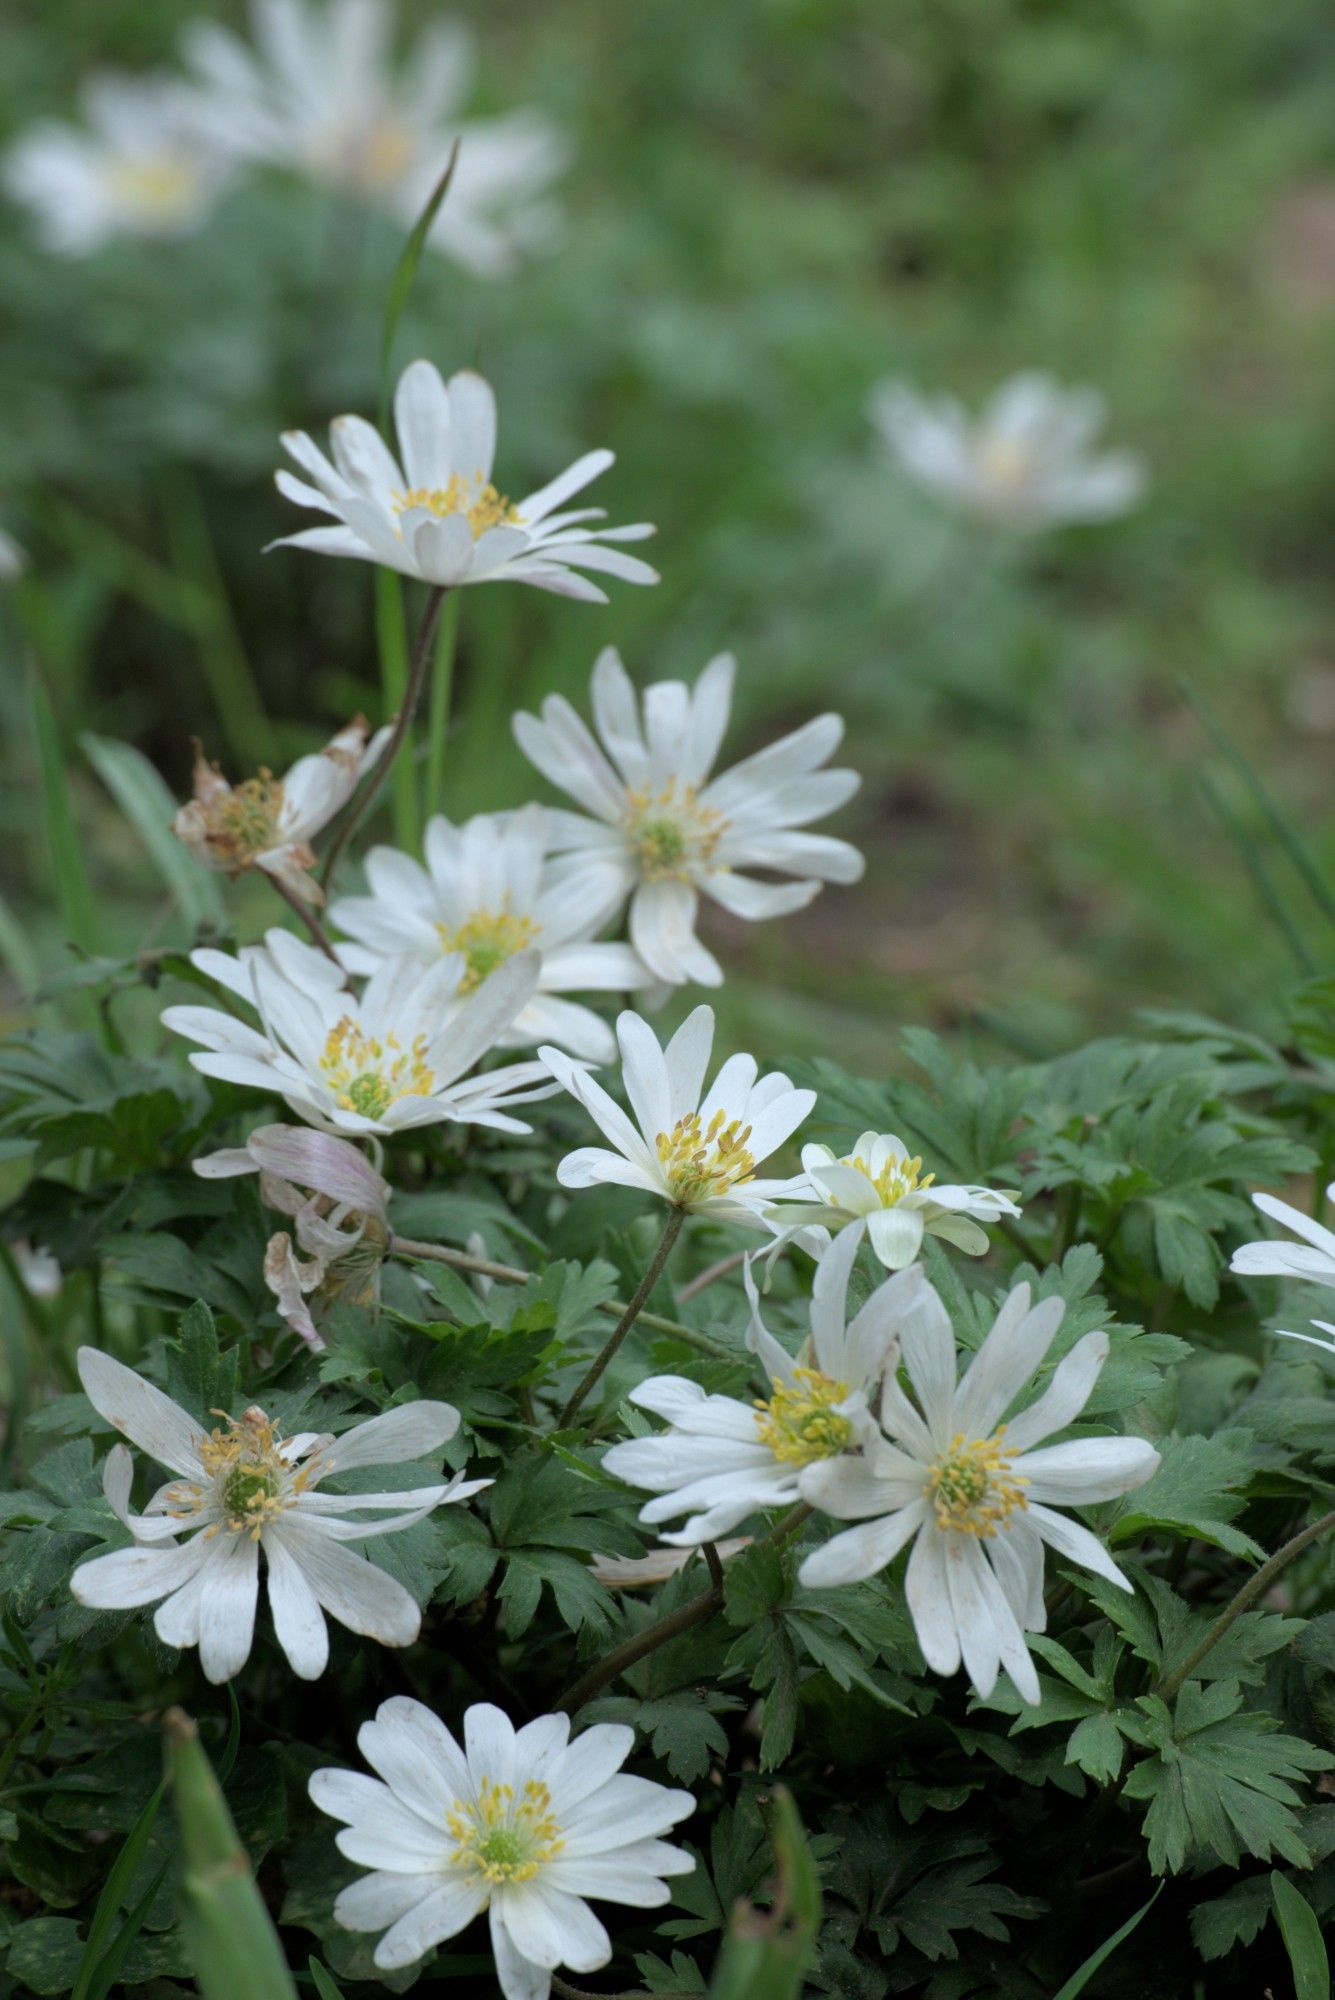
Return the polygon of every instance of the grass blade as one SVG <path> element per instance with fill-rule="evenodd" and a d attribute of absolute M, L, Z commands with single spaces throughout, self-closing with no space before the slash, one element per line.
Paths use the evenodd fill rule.
<path fill-rule="evenodd" d="M 144 1894 L 127 1915 L 121 1928 L 96 1968 L 97 1976 L 88 1990 L 87 2000 L 106 2000 L 116 1983 L 133 1944 L 142 1928 L 167 1872 L 168 1862 L 164 1860 Z"/>
<path fill-rule="evenodd" d="M 218 884 L 177 839 L 170 827 L 177 803 L 154 766 L 132 745 L 86 733 L 79 737 L 80 746 L 144 844 L 163 881 L 193 931 L 204 924 L 221 925 L 225 920 L 225 910 Z"/>
<path fill-rule="evenodd" d="M 42 784 L 44 826 L 47 848 L 55 874 L 58 899 L 67 932 L 73 944 L 89 955 L 97 955 L 102 943 L 96 907 L 86 867 L 84 848 L 77 828 L 67 782 L 66 765 L 55 716 L 40 670 L 30 661 L 28 668 L 29 707 Z"/>
<path fill-rule="evenodd" d="M 764 1910 L 742 1900 L 735 1906 L 709 1988 L 709 2000 L 801 2000 L 811 1952 L 820 1922 L 822 1902 L 819 1879 L 794 1802 L 785 1787 L 775 1787 L 770 1830 L 775 1859 L 772 1906 Z"/>
<path fill-rule="evenodd" d="M 1161 1893 L 1164 1885 L 1160 1884 L 1148 1901 L 1088 1957 L 1054 1997 L 1054 2000 L 1076 2000 L 1096 1973 L 1117 1948 L 1131 1935 L 1151 1909 Z"/>
<path fill-rule="evenodd" d="M 343 2000 L 342 1991 L 333 1977 L 319 1960 L 313 1957 L 308 1960 L 308 1970 L 320 2000 Z"/>
<path fill-rule="evenodd" d="M 105 1966 L 104 1953 L 116 1918 L 151 1837 L 165 1791 L 165 1782 L 159 1784 L 128 1834 L 105 1882 L 90 1924 L 84 1951 L 69 2000 L 94 2000 L 94 1976 Z M 111 1983 L 108 1979 L 100 1988 L 104 1994 Z M 150 1896 L 155 1894 L 158 1884 L 155 1880 Z M 146 1915 L 148 1905 L 146 1901 L 143 1906 Z"/>
<path fill-rule="evenodd" d="M 1295 2000 L 1331 2000 L 1330 1966 L 1319 1920 L 1303 1894 L 1288 1878 L 1276 1871 L 1271 1874 L 1271 1888 L 1277 1920 L 1293 1973 Z"/>
<path fill-rule="evenodd" d="M 461 592 L 455 589 L 446 596 L 437 637 L 428 711 L 427 758 L 424 794 L 424 820 L 442 809 L 444 766 L 449 724 L 453 675 Z"/>
<path fill-rule="evenodd" d="M 1274 883 L 1269 870 L 1256 843 L 1226 800 L 1221 790 L 1207 774 L 1202 771 L 1197 778 L 1205 798 L 1231 840 L 1238 849 L 1263 905 L 1285 940 L 1300 972 L 1306 977 L 1312 977 L 1316 970 L 1315 964 Z"/>
<path fill-rule="evenodd" d="M 447 192 L 457 165 L 460 142 L 456 138 L 445 168 L 411 230 L 397 264 L 387 294 L 381 335 L 379 420 L 382 431 L 389 411 L 390 375 L 395 337 L 410 294 L 426 239 Z"/>
<path fill-rule="evenodd" d="M 196 485 L 186 473 L 180 472 L 165 482 L 162 520 L 171 559 L 188 592 L 187 602 L 194 608 L 192 622 L 205 682 L 231 746 L 242 763 L 257 767 L 272 755 L 272 734 L 260 693 L 238 631 Z"/>
<path fill-rule="evenodd" d="M 0 895 L 0 960 L 4 961 L 17 987 L 25 994 L 32 994 L 40 983 L 41 971 L 37 952 L 20 921 L 4 898 Z"/>

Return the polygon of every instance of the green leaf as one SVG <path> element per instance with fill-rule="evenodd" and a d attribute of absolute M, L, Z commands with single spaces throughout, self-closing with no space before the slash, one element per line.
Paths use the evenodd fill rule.
<path fill-rule="evenodd" d="M 1135 1930 L 1154 1905 L 1164 1885 L 1160 1884 L 1146 1903 L 1124 1923 L 1087 1958 L 1072 1976 L 1059 1990 L 1053 2000 L 1076 2000 L 1102 1965 Z"/>
<path fill-rule="evenodd" d="M 343 2000 L 342 1990 L 329 1972 L 318 1959 L 311 1957 L 308 1961 L 308 1969 L 320 2000 Z"/>
<path fill-rule="evenodd" d="M 1114 1542 L 1132 1541 L 1157 1532 L 1208 1541 L 1234 1555 L 1260 1561 L 1266 1552 L 1249 1536 L 1229 1525 L 1245 1504 L 1244 1486 L 1257 1461 L 1252 1433 L 1238 1427 L 1207 1436 L 1191 1435 L 1161 1441 L 1163 1462 L 1151 1479 L 1122 1502 L 1109 1537 Z"/>
<path fill-rule="evenodd" d="M 812 1854 L 790 1794 L 782 1786 L 773 1792 L 771 1829 L 776 1871 L 768 1910 L 742 1906 L 735 1911 L 708 1991 L 710 2000 L 800 2000 L 821 1913 L 820 1886 Z"/>
<path fill-rule="evenodd" d="M 118 1854 L 105 1883 L 89 1928 L 85 1950 L 69 2000 L 104 2000 L 155 1894 L 162 1874 L 157 1876 L 121 1929 L 112 1954 L 106 1952 L 113 1926 L 152 1834 L 166 1786 L 160 1783 L 144 1808 Z"/>
<path fill-rule="evenodd" d="M 195 859 L 171 830 L 177 803 L 154 766 L 134 746 L 85 732 L 79 739 L 80 745 L 144 844 L 165 885 L 192 930 L 207 925 L 221 928 L 225 921 L 225 907 L 217 879 Z"/>
<path fill-rule="evenodd" d="M 1311 1906 L 1298 1888 L 1282 1874 L 1276 1871 L 1271 1874 L 1270 1883 L 1277 1920 L 1294 1975 L 1295 2000 L 1331 2000 L 1330 1966 L 1320 1924 Z"/>
<path fill-rule="evenodd" d="M 45 849 L 52 869 L 66 932 L 73 945 L 92 955 L 100 950 L 101 932 L 97 908 L 88 873 L 84 840 L 77 826 L 69 790 L 65 756 L 55 715 L 44 681 L 35 663 L 28 663 L 28 694 L 31 722 L 41 772 Z"/>

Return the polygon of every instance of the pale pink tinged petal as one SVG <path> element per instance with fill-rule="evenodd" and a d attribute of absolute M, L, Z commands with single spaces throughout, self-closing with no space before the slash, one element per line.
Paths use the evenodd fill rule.
<path fill-rule="evenodd" d="M 78 1603 L 101 1609 L 133 1608 L 154 1602 L 176 1590 L 194 1576 L 209 1553 L 209 1545 L 198 1536 L 182 1546 L 166 1549 L 139 1546 L 115 1551 L 79 1565 L 71 1577 L 70 1591 Z"/>
<path fill-rule="evenodd" d="M 432 1457 L 456 1434 L 460 1420 L 458 1409 L 443 1401 L 418 1400 L 398 1407 L 365 1422 L 340 1435 L 324 1455 L 321 1476 L 360 1467 L 411 1461 Z"/>
<path fill-rule="evenodd" d="M 613 452 L 603 449 L 588 452 L 545 486 L 529 494 L 517 504 L 516 510 L 524 523 L 534 527 L 568 498 L 591 482 L 615 462 Z"/>
<path fill-rule="evenodd" d="M 447 390 L 438 370 L 426 360 L 416 360 L 402 372 L 394 396 L 394 415 L 403 466 L 409 487 L 430 491 L 447 488 L 453 470 L 451 428 L 451 409 Z"/>
<path fill-rule="evenodd" d="M 1017 1286 L 1005 1300 L 992 1327 L 960 1383 L 955 1409 L 956 1427 L 971 1438 L 990 1436 L 1011 1402 L 1025 1389 L 1048 1351 L 1064 1316 L 1065 1304 L 1060 1298 L 1048 1299 L 1030 1308 L 1028 1285 Z"/>
<path fill-rule="evenodd" d="M 926 1664 L 935 1672 L 948 1676 L 957 1671 L 961 1657 L 959 1634 L 956 1628 L 946 1567 L 945 1535 L 925 1511 L 924 1525 L 914 1545 L 905 1578 L 905 1598 Z"/>
<path fill-rule="evenodd" d="M 257 1167 L 324 1194 L 360 1213 L 384 1215 L 392 1189 L 359 1149 L 332 1136 L 297 1127 L 272 1125 L 256 1128 L 245 1148 Z"/>
<path fill-rule="evenodd" d="M 1067 1427 L 1083 1411 L 1109 1353 L 1109 1340 L 1106 1332 L 1094 1331 L 1082 1337 L 1057 1366 L 1043 1395 L 1006 1425 L 1006 1449 L 1013 1453 L 1024 1453 L 1051 1434 Z"/>
<path fill-rule="evenodd" d="M 329 1650 L 328 1632 L 322 1610 L 298 1563 L 279 1534 L 271 1534 L 264 1539 L 267 1568 L 267 1593 L 276 1636 L 293 1672 L 304 1680 L 318 1679 L 327 1666 Z"/>
<path fill-rule="evenodd" d="M 199 1448 L 205 1434 L 202 1426 L 159 1390 L 131 1370 L 96 1348 L 85 1346 L 78 1350 L 77 1362 L 81 1385 L 98 1414 L 161 1464 L 191 1480 L 201 1480 L 204 1474 Z"/>
<path fill-rule="evenodd" d="M 722 969 L 694 933 L 698 904 L 696 887 L 683 880 L 642 881 L 635 891 L 630 906 L 630 939 L 635 950 L 655 977 L 673 985 L 690 982 L 713 986 L 722 984 Z"/>
<path fill-rule="evenodd" d="M 1141 1485 L 1153 1475 L 1160 1463 L 1160 1455 L 1152 1445 L 1140 1438 L 1119 1436 L 1075 1440 L 1023 1454 L 1013 1464 L 1014 1475 L 1027 1481 L 1027 1496 L 1029 1500 L 1060 1505 L 1087 1505 L 1117 1497 Z"/>
<path fill-rule="evenodd" d="M 1129 1592 L 1133 1587 L 1114 1562 L 1098 1538 L 1080 1524 L 1035 1501 L 1026 1509 L 1026 1521 L 1048 1546 L 1080 1566 L 1090 1570 Z"/>
<path fill-rule="evenodd" d="M 245 1663 L 251 1650 L 258 1590 L 258 1545 L 248 1532 L 229 1532 L 222 1540 L 220 1554 L 209 1566 L 206 1588 L 202 1592 L 199 1617 L 199 1659 L 207 1680 L 218 1685 L 232 1678 Z"/>

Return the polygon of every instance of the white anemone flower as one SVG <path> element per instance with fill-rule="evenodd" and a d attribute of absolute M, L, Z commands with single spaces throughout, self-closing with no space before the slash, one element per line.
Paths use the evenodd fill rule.
<path fill-rule="evenodd" d="M 462 120 L 474 67 L 471 37 L 459 23 L 429 22 L 399 69 L 392 55 L 395 9 L 384 0 L 253 0 L 252 46 L 216 22 L 194 21 L 186 31 L 182 51 L 194 79 L 197 122 L 230 154 L 273 163 L 345 191 L 410 225 L 422 211 L 458 139 L 461 149 L 449 190 L 426 240 L 478 276 L 495 277 L 513 270 L 524 253 L 547 248 L 557 233 L 560 218 L 547 192 L 569 157 L 567 143 L 554 123 L 536 110 L 523 109 L 489 119 Z"/>
<path fill-rule="evenodd" d="M 358 716 L 317 753 L 300 758 L 281 780 L 266 769 L 233 787 L 204 756 L 201 744 L 195 739 L 194 795 L 172 822 L 173 831 L 205 867 L 234 876 L 255 866 L 273 875 L 302 901 L 323 904 L 324 892 L 310 873 L 316 863 L 311 841 L 348 801 L 361 778 L 379 761 L 393 731 L 386 726 L 368 740 L 368 725 Z"/>
<path fill-rule="evenodd" d="M 824 882 L 853 883 L 864 872 L 863 856 L 846 841 L 801 830 L 848 801 L 861 782 L 852 770 L 819 770 L 844 733 L 841 718 L 827 713 L 714 778 L 709 777 L 729 721 L 736 661 L 724 654 L 708 663 L 692 689 L 680 682 L 652 683 L 639 698 L 615 649 L 601 653 L 592 672 L 591 696 L 598 741 L 563 696 L 548 696 L 538 718 L 520 711 L 512 721 L 518 746 L 542 774 L 594 817 L 562 811 L 553 815 L 553 848 L 566 851 L 565 869 L 575 878 L 595 867 L 614 866 L 630 906 L 630 940 L 645 963 L 662 982 L 720 985 L 723 971 L 695 933 L 701 891 L 736 917 L 754 921 L 789 913 L 810 904 Z M 762 881 L 747 871 L 757 868 L 800 878 L 783 882 Z"/>
<path fill-rule="evenodd" d="M 616 1045 L 609 1024 L 590 1009 L 560 996 L 580 990 L 624 993 L 652 983 L 652 976 L 626 943 L 593 941 L 621 900 L 615 870 L 604 870 L 601 896 L 595 874 L 578 881 L 554 880 L 546 866 L 548 818 L 542 806 L 529 805 L 514 813 L 480 814 L 457 827 L 441 816 L 429 821 L 424 840 L 425 866 L 393 848 L 373 848 L 365 863 L 370 896 L 339 899 L 330 910 L 332 922 L 356 942 L 338 946 L 341 959 L 355 972 L 372 972 L 386 957 L 411 957 L 430 965 L 446 954 L 461 954 L 466 966 L 461 991 L 471 992 L 520 949 L 540 954 L 537 993 L 501 1038 L 501 1047 L 523 1047 L 549 1041 L 596 1063 L 615 1059 Z"/>
<path fill-rule="evenodd" d="M 766 1218 L 780 1234 L 780 1241 L 807 1240 L 818 1256 L 829 1241 L 829 1232 L 863 1220 L 873 1253 L 890 1271 L 904 1268 L 916 1259 L 925 1234 L 936 1236 L 971 1256 L 984 1255 L 990 1243 L 981 1223 L 1022 1214 L 1011 1191 L 976 1185 L 940 1185 L 896 1135 L 863 1132 L 849 1155 L 840 1156 L 823 1144 L 810 1144 L 802 1148 L 803 1175 L 793 1180 Z"/>
<path fill-rule="evenodd" d="M 691 1872 L 693 1857 L 660 1837 L 695 1810 L 693 1795 L 621 1771 L 635 1743 L 629 1725 L 595 1724 L 571 1739 L 567 1715 L 542 1716 L 516 1730 L 501 1709 L 476 1703 L 463 1715 L 463 1748 L 433 1712 L 415 1700 L 398 1695 L 384 1702 L 358 1733 L 358 1747 L 380 1778 L 334 1768 L 313 1773 L 309 1793 L 318 1808 L 344 1824 L 335 1839 L 345 1857 L 372 1871 L 341 1891 L 335 1905 L 336 1920 L 351 1931 L 383 1931 L 373 1961 L 384 1972 L 409 1966 L 487 1911 L 498 1987 L 505 2000 L 547 2000 L 555 1967 L 590 1973 L 610 1962 L 612 1942 L 586 1898 L 623 1904 L 637 1911 L 658 1908 L 670 1899 L 665 1878 Z"/>
<path fill-rule="evenodd" d="M 57 254 L 79 258 L 122 236 L 175 240 L 201 228 L 229 175 L 228 165 L 195 125 L 184 89 L 175 79 L 104 72 L 89 78 L 80 94 L 84 125 L 44 119 L 23 132 L 6 153 L 0 171 L 7 193 L 33 212 L 44 246 Z"/>
<path fill-rule="evenodd" d="M 622 1061 L 622 1078 L 634 1122 L 587 1072 L 561 1050 L 545 1045 L 538 1055 L 559 1084 L 578 1100 L 615 1150 L 586 1146 L 566 1155 L 557 1166 L 558 1182 L 571 1190 L 607 1182 L 645 1190 L 679 1209 L 763 1229 L 762 1210 L 785 1183 L 756 1178 L 757 1166 L 785 1142 L 813 1109 L 816 1093 L 795 1088 L 780 1071 L 759 1077 L 755 1058 L 741 1053 L 728 1057 L 707 1093 L 703 1086 L 714 1037 L 714 1011 L 704 1004 L 693 1011 L 664 1048 L 646 1021 L 630 1009 L 620 1013 L 616 1030 Z"/>
<path fill-rule="evenodd" d="M 771 1380 L 771 1396 L 753 1403 L 705 1392 L 696 1382 L 673 1376 L 651 1377 L 630 1392 L 629 1401 L 668 1420 L 666 1431 L 613 1445 L 603 1458 L 607 1471 L 657 1496 L 641 1509 L 640 1520 L 650 1526 L 688 1514 L 684 1526 L 662 1537 L 670 1546 L 696 1546 L 724 1535 L 757 1510 L 793 1505 L 803 1496 L 802 1469 L 846 1454 L 876 1435 L 867 1402 L 885 1370 L 898 1326 L 924 1282 L 920 1268 L 897 1274 L 880 1285 L 850 1321 L 847 1316 L 847 1289 L 862 1230 L 853 1227 L 837 1239 L 817 1268 L 810 1305 L 810 1332 L 795 1361 L 761 1323 L 754 1289 L 747 1274 L 753 1314 L 747 1342 L 757 1352 Z"/>
<path fill-rule="evenodd" d="M 284 1320 L 316 1351 L 326 1345 L 307 1306 L 307 1296 L 317 1292 L 323 1302 L 335 1296 L 354 1304 L 369 1304 L 379 1295 L 379 1275 L 388 1247 L 390 1186 L 356 1146 L 313 1129 L 275 1124 L 255 1129 L 241 1148 L 222 1150 L 194 1161 L 194 1172 L 206 1179 L 228 1178 L 259 1173 L 263 1202 L 293 1220 L 296 1245 L 287 1231 L 274 1233 L 266 1248 L 263 1273 Z"/>
<path fill-rule="evenodd" d="M 165 1645 L 198 1649 L 205 1676 L 217 1684 L 237 1674 L 251 1653 L 262 1550 L 275 1634 L 295 1674 L 309 1680 L 322 1674 L 329 1658 L 325 1612 L 352 1631 L 396 1647 L 413 1643 L 420 1628 L 420 1611 L 406 1588 L 349 1544 L 410 1527 L 443 1504 L 460 1502 L 493 1482 L 455 1478 L 408 1491 L 338 1495 L 321 1490 L 328 1477 L 369 1466 L 415 1462 L 435 1456 L 458 1429 L 459 1412 L 444 1402 L 418 1401 L 359 1424 L 339 1437 L 306 1432 L 283 1439 L 263 1411 L 253 1407 L 209 1432 L 163 1392 L 100 1350 L 84 1346 L 77 1357 L 81 1382 L 97 1413 L 175 1476 L 157 1491 L 140 1517 L 129 1513 L 130 1456 L 118 1445 L 105 1463 L 104 1490 L 135 1544 L 84 1562 L 72 1573 L 71 1591 L 80 1604 L 104 1610 L 159 1604 L 153 1624 Z"/>
<path fill-rule="evenodd" d="M 1093 1532 L 1056 1509 L 1111 1500 L 1148 1480 L 1161 1461 L 1147 1441 L 1129 1436 L 1087 1437 L 1043 1447 L 1042 1441 L 1075 1422 L 1091 1394 L 1110 1349 L 1106 1332 L 1089 1332 L 1059 1362 L 1043 1395 L 1008 1422 L 1002 1421 L 1044 1360 L 1064 1315 L 1064 1301 L 1050 1298 L 1032 1306 L 1028 1284 L 1013 1288 L 979 1350 L 957 1383 L 956 1342 L 946 1309 L 932 1286 L 924 1282 L 896 1328 L 913 1399 L 887 1370 L 880 1405 L 881 1437 L 867 1441 L 862 1455 L 815 1463 L 800 1472 L 801 1498 L 825 1513 L 857 1522 L 805 1558 L 798 1576 L 805 1586 L 841 1586 L 873 1576 L 913 1542 L 905 1584 L 906 1601 L 928 1667 L 947 1676 L 963 1665 L 979 1695 L 989 1695 L 1003 1666 L 1024 1700 L 1038 1702 L 1039 1687 L 1024 1633 L 1044 1630 L 1044 1547 L 1130 1591 L 1132 1587 Z"/>
<path fill-rule="evenodd" d="M 203 1074 L 277 1094 L 305 1122 L 343 1136 L 387 1135 L 445 1121 L 480 1124 L 512 1133 L 530 1129 L 509 1115 L 510 1106 L 551 1094 L 550 1075 L 542 1062 L 517 1063 L 469 1076 L 532 997 L 538 973 L 537 954 L 519 952 L 461 1004 L 454 1004 L 464 965 L 449 957 L 428 968 L 413 960 L 386 960 L 357 995 L 349 989 L 343 969 L 287 931 L 270 929 L 262 946 L 244 948 L 236 958 L 211 948 L 192 952 L 191 963 L 255 1009 L 261 1025 L 255 1029 L 228 1012 L 194 1005 L 169 1006 L 161 1016 L 164 1026 L 203 1046 L 189 1061 Z"/>
<path fill-rule="evenodd" d="M 273 544 L 369 561 L 443 588 L 512 580 L 585 601 L 607 603 L 606 594 L 581 571 L 606 574 L 634 584 L 656 583 L 657 571 L 609 543 L 641 540 L 655 532 L 647 522 L 607 529 L 592 524 L 605 518 L 603 509 L 566 510 L 562 505 L 615 462 L 610 450 L 590 451 L 545 485 L 513 505 L 491 481 L 497 430 L 496 398 L 483 377 L 468 369 L 455 374 L 447 385 L 431 362 L 411 362 L 399 380 L 393 404 L 401 458 L 396 459 L 373 425 L 353 414 L 336 417 L 329 432 L 332 463 L 305 432 L 285 432 L 282 443 L 306 476 L 304 481 L 281 469 L 275 476 L 279 491 L 297 504 L 332 516 L 340 525 L 311 528 Z"/>
<path fill-rule="evenodd" d="M 1263 1239 L 1244 1244 L 1234 1251 L 1229 1269 L 1243 1275 L 1275 1275 L 1335 1287 L 1335 1233 L 1277 1196 L 1261 1192 L 1252 1194 L 1253 1204 L 1264 1214 L 1291 1231 L 1302 1241 L 1294 1243 L 1279 1239 Z M 1326 1201 L 1335 1201 L 1335 1181 L 1326 1188 Z"/>
<path fill-rule="evenodd" d="M 11 536 L 0 528 L 0 582 L 7 582 L 15 580 L 22 575 L 28 564 L 28 552 Z"/>
<path fill-rule="evenodd" d="M 871 418 L 905 472 L 917 484 L 954 507 L 994 525 L 1028 533 L 1064 523 L 1101 521 L 1125 514 L 1140 500 L 1146 481 L 1140 460 L 1125 450 L 1097 454 L 1093 444 L 1106 419 L 1103 398 L 1090 388 L 1066 388 L 1044 372 L 1021 372 L 1001 387 L 976 419 L 952 396 L 927 397 L 902 382 L 885 382 L 873 393 Z"/>

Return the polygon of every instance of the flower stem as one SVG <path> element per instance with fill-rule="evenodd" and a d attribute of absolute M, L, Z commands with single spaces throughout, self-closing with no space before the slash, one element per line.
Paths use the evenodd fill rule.
<path fill-rule="evenodd" d="M 646 1303 L 666 1263 L 684 1223 L 686 1210 L 673 1205 L 669 1211 L 659 1243 L 642 1278 L 613 1331 L 568 1401 L 558 1421 L 558 1430 L 569 1427 L 586 1398 L 597 1385 Z"/>
<path fill-rule="evenodd" d="M 1308 1547 L 1335 1526 L 1335 1511 L 1331 1511 L 1295 1535 L 1248 1579 L 1198 1645 L 1185 1661 L 1159 1683 L 1155 1691 L 1166 1701 L 1174 1696 L 1183 1683 L 1237 1620 L 1260 1599 L 1284 1570 Z"/>
<path fill-rule="evenodd" d="M 339 965 L 336 951 L 321 921 L 311 906 L 305 902 L 276 875 L 268 874 L 268 879 L 271 885 L 308 928 L 316 945 L 334 964 Z"/>
<path fill-rule="evenodd" d="M 427 760 L 424 793 L 424 819 L 428 820 L 440 809 L 446 746 L 449 728 L 455 650 L 459 618 L 460 595 L 456 590 L 447 600 L 441 620 L 436 647 L 436 657 L 429 698 L 427 733 Z"/>
<path fill-rule="evenodd" d="M 390 1240 L 390 1253 L 409 1259 L 440 1262 L 465 1272 L 489 1278 L 497 1282 L 521 1285 L 530 1282 L 534 1274 L 519 1267 L 500 1264 L 445 1245 L 437 1245 L 396 1236 Z M 699 1330 L 664 1316 L 641 1310 L 637 1317 L 640 1324 L 650 1330 L 673 1337 L 705 1354 L 718 1358 L 737 1359 L 732 1351 Z M 619 1299 L 600 1302 L 598 1310 L 620 1320 L 628 1307 Z"/>
<path fill-rule="evenodd" d="M 681 1287 L 676 1294 L 676 1302 L 681 1305 L 701 1293 L 715 1282 L 743 1264 L 750 1252 L 744 1249 L 729 1254 L 708 1267 Z"/>
<path fill-rule="evenodd" d="M 353 835 L 363 822 L 407 741 L 432 656 L 434 638 L 446 591 L 444 586 L 431 586 L 414 642 L 403 702 L 395 719 L 390 741 L 366 780 L 334 839 L 326 859 L 321 880 L 327 892 L 342 855 Z"/>

